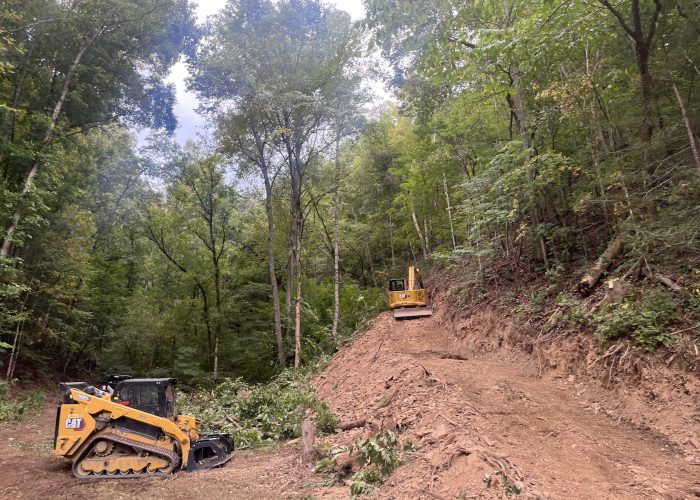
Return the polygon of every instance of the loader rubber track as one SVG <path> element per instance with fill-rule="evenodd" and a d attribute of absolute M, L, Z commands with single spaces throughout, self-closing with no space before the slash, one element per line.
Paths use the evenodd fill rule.
<path fill-rule="evenodd" d="M 177 469 L 181 462 L 181 457 L 177 452 L 164 450 L 162 447 L 143 443 L 111 433 L 99 434 L 89 440 L 84 450 L 73 464 L 72 471 L 75 477 L 81 479 L 125 479 L 168 475 Z M 167 468 L 161 471 L 150 473 L 144 467 L 144 472 L 138 473 L 122 473 L 110 474 L 106 473 L 94 474 L 84 474 L 79 472 L 78 468 L 81 462 L 91 449 L 96 440 L 107 440 L 129 446 L 135 449 L 144 451 L 161 456 L 169 460 L 170 464 Z"/>

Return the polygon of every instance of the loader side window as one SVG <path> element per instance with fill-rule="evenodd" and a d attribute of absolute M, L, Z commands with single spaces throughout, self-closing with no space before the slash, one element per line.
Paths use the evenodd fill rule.
<path fill-rule="evenodd" d="M 122 401 L 129 401 L 129 406 L 152 414 L 156 414 L 159 408 L 158 401 L 158 390 L 156 386 L 149 384 L 135 384 L 131 385 L 127 385 L 121 388 L 119 396 Z"/>

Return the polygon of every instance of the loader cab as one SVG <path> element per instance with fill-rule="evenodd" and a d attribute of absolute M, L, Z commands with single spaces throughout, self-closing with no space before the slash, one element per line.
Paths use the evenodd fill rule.
<path fill-rule="evenodd" d="M 147 379 L 130 379 L 119 381 L 114 388 L 114 392 L 113 399 L 121 404 L 155 415 L 166 418 L 172 419 L 176 418 L 175 399 L 175 393 L 174 388 L 177 384 L 177 380 L 173 378 Z"/>

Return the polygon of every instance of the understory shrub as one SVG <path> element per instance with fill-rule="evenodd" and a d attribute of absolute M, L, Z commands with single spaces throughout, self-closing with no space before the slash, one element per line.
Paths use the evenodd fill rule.
<path fill-rule="evenodd" d="M 11 384 L 5 381 L 0 381 L 0 423 L 7 422 L 18 421 L 25 415 L 34 413 L 34 411 L 42 406 L 44 401 L 44 395 L 41 391 L 34 389 L 26 392 L 21 397 L 11 398 Z"/>
<path fill-rule="evenodd" d="M 668 347 L 672 344 L 674 337 L 669 328 L 672 324 L 680 319 L 676 311 L 677 305 L 665 290 L 654 288 L 643 295 L 641 299 L 637 300 L 626 299 L 622 304 L 607 306 L 593 317 L 593 321 L 597 337 L 604 342 L 631 335 L 637 346 L 651 352 L 661 345 Z"/>

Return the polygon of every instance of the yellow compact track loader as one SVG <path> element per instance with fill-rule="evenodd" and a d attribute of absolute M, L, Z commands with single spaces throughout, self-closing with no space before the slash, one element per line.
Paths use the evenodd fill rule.
<path fill-rule="evenodd" d="M 404 279 L 391 279 L 389 283 L 389 306 L 393 311 L 393 317 L 396 319 L 405 319 L 432 316 L 433 310 L 428 300 L 428 295 L 423 285 L 419 269 L 412 266 L 408 267 L 408 282 Z"/>
<path fill-rule="evenodd" d="M 65 457 L 71 461 L 74 476 L 81 479 L 124 478 L 165 475 L 181 469 L 191 471 L 211 468 L 222 464 L 231 458 L 234 446 L 229 434 L 200 434 L 198 430 L 200 421 L 191 416 L 177 415 L 175 408 L 175 378 L 139 379 L 122 377 L 114 386 L 101 390 L 82 382 L 60 383 L 63 398 L 57 409 L 53 454 Z"/>

